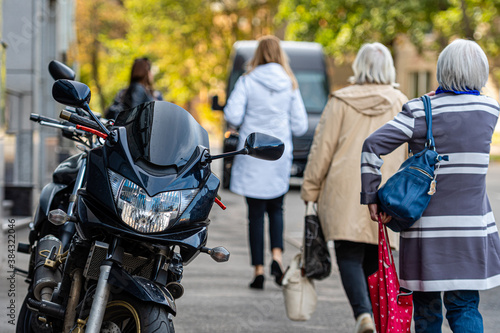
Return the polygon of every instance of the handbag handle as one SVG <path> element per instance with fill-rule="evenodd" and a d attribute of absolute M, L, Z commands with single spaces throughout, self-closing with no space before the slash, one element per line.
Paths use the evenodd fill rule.
<path fill-rule="evenodd" d="M 381 219 L 379 215 L 379 224 L 378 222 L 379 230 L 379 242 L 378 246 L 379 252 L 379 261 L 382 261 L 385 266 L 388 267 L 392 265 L 394 261 L 392 253 L 392 251 L 390 251 L 390 244 L 386 225 L 381 222 Z"/>
<path fill-rule="evenodd" d="M 430 99 L 430 97 L 424 94 L 421 98 L 423 102 L 427 127 L 426 142 L 426 146 L 430 149 L 435 149 L 435 144 L 432 132 L 432 109 Z"/>
<path fill-rule="evenodd" d="M 306 206 L 306 210 L 305 215 L 317 215 L 317 206 L 315 202 L 309 201 L 308 202 Z"/>
<path fill-rule="evenodd" d="M 301 258 L 299 262 L 299 266 L 301 269 L 302 276 L 305 276 L 304 261 L 305 254 L 306 238 L 306 231 L 304 227 L 304 229 L 303 242 L 301 248 Z M 317 207 L 315 202 L 309 201 L 306 205 L 305 216 L 310 215 L 317 215 Z"/>

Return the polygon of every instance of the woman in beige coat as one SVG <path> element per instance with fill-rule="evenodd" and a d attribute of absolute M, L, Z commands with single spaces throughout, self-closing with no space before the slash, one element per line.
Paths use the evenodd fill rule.
<path fill-rule="evenodd" d="M 388 49 L 380 43 L 364 44 L 359 51 L 352 67 L 354 72 L 353 85 L 339 90 L 332 93 L 317 128 L 305 171 L 301 195 L 302 199 L 307 202 L 317 202 L 318 214 L 326 239 L 334 241 L 336 257 L 343 285 L 356 318 L 356 332 L 375 332 L 366 278 L 378 269 L 378 225 L 372 222 L 368 211 L 360 203 L 361 180 L 359 176 L 361 151 L 364 140 L 374 131 L 392 119 L 400 110 L 408 98 L 395 87 L 395 71 L 392 58 Z M 404 160 L 406 156 L 405 148 L 401 147 L 383 160 L 382 173 L 386 178 L 393 174 Z M 391 246 L 397 248 L 398 242 L 396 235 L 390 232 Z"/>

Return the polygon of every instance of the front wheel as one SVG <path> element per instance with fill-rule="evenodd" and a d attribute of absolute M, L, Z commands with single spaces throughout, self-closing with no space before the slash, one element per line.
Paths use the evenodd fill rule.
<path fill-rule="evenodd" d="M 112 299 L 107 305 L 101 329 L 101 333 L 113 332 L 128 333 L 173 333 L 175 332 L 171 316 L 164 307 L 154 303 L 141 301 L 124 295 L 121 295 Z"/>
<path fill-rule="evenodd" d="M 29 292 L 25 298 L 21 307 L 17 321 L 16 328 L 16 333 L 53 333 L 53 329 L 47 324 L 42 322 L 37 319 L 38 316 L 28 308 L 27 303 L 28 298 L 34 299 L 33 293 Z"/>

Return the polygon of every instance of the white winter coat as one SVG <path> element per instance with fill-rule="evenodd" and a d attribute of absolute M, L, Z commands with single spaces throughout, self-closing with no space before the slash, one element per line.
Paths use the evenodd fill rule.
<path fill-rule="evenodd" d="M 299 136 L 304 135 L 308 128 L 307 115 L 299 89 L 293 90 L 291 79 L 280 64 L 274 63 L 269 63 L 256 67 L 250 74 L 241 76 L 236 83 L 224 110 L 226 121 L 235 126 L 241 126 L 239 130 L 240 138 L 237 149 L 242 149 L 246 138 L 251 132 L 259 132 L 277 137 L 285 143 L 285 150 L 283 155 L 278 161 L 267 161 L 248 156 L 239 155 L 235 157 L 232 168 L 230 190 L 235 193 L 251 198 L 262 199 L 273 199 L 285 194 L 288 190 L 293 148 L 292 143 L 292 135 Z"/>

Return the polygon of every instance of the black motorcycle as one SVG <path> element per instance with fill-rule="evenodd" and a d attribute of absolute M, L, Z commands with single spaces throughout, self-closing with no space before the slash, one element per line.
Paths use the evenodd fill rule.
<path fill-rule="evenodd" d="M 81 154 L 61 164 L 54 174 L 54 182 L 43 190 L 30 238 L 30 243 L 20 247 L 20 251 L 32 254 L 27 274 L 28 292 L 18 320 L 17 332 L 84 332 L 88 333 L 109 332 L 174 332 L 172 319 L 176 314 L 175 300 L 183 295 L 184 290 L 181 284 L 183 266 L 189 263 L 201 252 L 209 254 L 215 261 L 222 262 L 229 260 L 229 253 L 224 247 L 206 248 L 210 211 L 214 202 L 224 207 L 217 194 L 221 181 L 211 172 L 210 163 L 215 159 L 242 154 L 273 161 L 281 157 L 285 146 L 279 139 L 259 133 L 249 135 L 242 150 L 214 156 L 210 154 L 208 134 L 187 111 L 176 105 L 166 102 L 150 102 L 122 112 L 113 123 L 103 123 L 89 109 L 90 89 L 82 83 L 61 78 L 53 85 L 53 96 L 57 102 L 76 108 L 61 112 L 61 117 L 69 123 L 74 137 L 84 132 L 99 139 Z"/>

